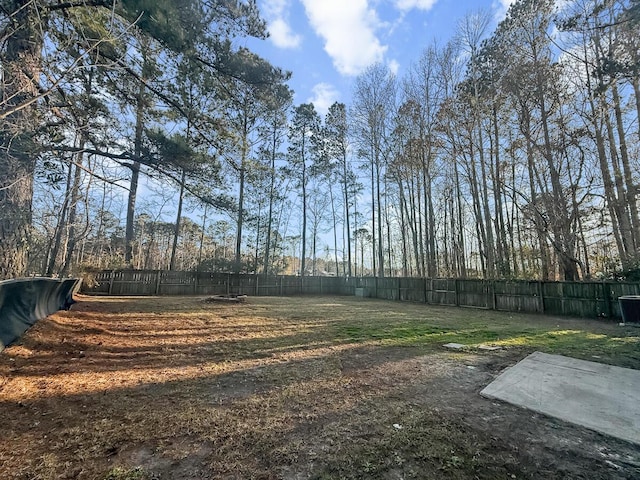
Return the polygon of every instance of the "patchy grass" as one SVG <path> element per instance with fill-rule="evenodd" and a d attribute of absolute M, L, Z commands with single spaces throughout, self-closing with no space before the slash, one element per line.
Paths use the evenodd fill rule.
<path fill-rule="evenodd" d="M 0 478 L 33 479 L 68 478 L 122 480 L 216 478 L 247 479 L 359 479 L 632 478 L 640 476 L 640 456 L 634 446 L 480 397 L 477 393 L 499 372 L 535 349 L 640 369 L 640 329 L 592 320 L 568 319 L 339 297 L 251 298 L 244 304 L 209 304 L 198 298 L 85 298 L 69 312 L 61 312 L 35 325 L 20 342 L 0 354 L 0 407 L 3 412 L 3 434 L 0 438 Z M 453 353 L 441 348 L 447 342 L 465 343 L 469 349 Z M 484 344 L 504 346 L 501 352 L 482 352 L 475 347 Z"/>
<path fill-rule="evenodd" d="M 144 470 L 140 468 L 126 469 L 119 467 L 115 467 L 108 472 L 104 480 L 147 480 L 151 477 Z"/>
<path fill-rule="evenodd" d="M 531 351 L 537 350 L 591 360 L 594 356 L 602 362 L 633 368 L 640 369 L 640 332 L 636 327 L 620 326 L 615 323 L 596 320 L 574 319 L 477 310 L 430 307 L 425 312 L 423 306 L 412 305 L 401 313 L 387 311 L 388 306 L 384 305 L 377 314 L 370 314 L 364 319 L 343 320 L 336 328 L 336 338 L 346 341 L 371 342 L 392 346 L 411 346 L 427 348 L 438 348 L 443 344 L 453 342 L 467 345 L 472 349 L 482 345 L 492 345 Z"/>

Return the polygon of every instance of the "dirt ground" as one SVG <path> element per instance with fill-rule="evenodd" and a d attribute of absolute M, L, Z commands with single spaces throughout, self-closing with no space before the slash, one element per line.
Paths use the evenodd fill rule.
<path fill-rule="evenodd" d="M 376 334 L 352 335 L 368 326 L 420 320 L 422 314 L 446 334 L 449 317 L 462 316 L 484 322 L 518 322 L 569 331 L 585 328 L 587 322 L 406 304 L 340 297 L 250 298 L 243 304 L 208 303 L 201 298 L 102 298 L 80 297 L 79 303 L 38 323 L 17 343 L 0 354 L 0 479 L 341 479 L 640 479 L 640 447 L 528 411 L 481 397 L 478 393 L 500 372 L 533 351 L 529 344 L 494 352 L 466 351 L 453 353 L 442 348 L 441 343 L 395 341 Z M 588 337 L 612 335 L 608 327 L 599 325 Z"/>

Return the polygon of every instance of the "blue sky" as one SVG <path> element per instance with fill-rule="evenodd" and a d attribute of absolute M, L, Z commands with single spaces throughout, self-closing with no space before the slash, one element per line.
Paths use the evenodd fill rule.
<path fill-rule="evenodd" d="M 401 77 L 411 63 L 417 60 L 422 50 L 433 41 L 443 44 L 454 36 L 458 21 L 467 13 L 482 9 L 491 11 L 496 22 L 504 17 L 507 7 L 513 0 L 263 0 L 257 0 L 263 18 L 267 21 L 271 37 L 266 41 L 247 41 L 246 45 L 272 63 L 294 73 L 290 85 L 296 91 L 295 104 L 313 102 L 322 115 L 333 101 L 350 102 L 353 81 L 366 67 L 376 62 L 384 62 Z"/>

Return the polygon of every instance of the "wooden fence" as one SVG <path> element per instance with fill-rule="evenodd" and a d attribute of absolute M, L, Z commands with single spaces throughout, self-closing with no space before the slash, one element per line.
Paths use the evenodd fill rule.
<path fill-rule="evenodd" d="M 618 297 L 625 295 L 640 295 L 640 283 L 606 282 L 552 282 L 497 280 L 354 277 L 309 277 L 197 272 L 151 271 L 120 270 L 99 272 L 83 283 L 83 293 L 114 295 L 193 295 L 246 294 L 256 296 L 331 295 L 353 295 L 390 300 L 420 302 L 429 304 L 479 308 L 518 312 L 527 312 L 584 317 L 621 318 Z"/>
<path fill-rule="evenodd" d="M 317 277 L 271 276 L 247 274 L 235 274 L 204 272 L 188 272 L 148 270 L 119 270 L 115 271 L 101 271 L 89 278 L 83 286 L 83 292 L 91 294 L 122 295 L 203 295 L 244 294 L 259 296 L 287 296 L 309 294 L 343 294 L 344 279 L 336 277 Z"/>

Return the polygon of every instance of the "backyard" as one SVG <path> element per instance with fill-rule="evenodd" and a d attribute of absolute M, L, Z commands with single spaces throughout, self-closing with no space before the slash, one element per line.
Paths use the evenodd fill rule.
<path fill-rule="evenodd" d="M 57 313 L 36 324 L 21 340 L 0 354 L 0 405 L 3 431 L 0 437 L 0 478 L 23 479 L 308 479 L 543 479 L 560 478 L 623 479 L 640 478 L 640 453 L 636 445 L 483 397 L 478 393 L 504 369 L 537 350 L 640 370 L 640 328 L 610 322 L 531 315 L 347 297 L 249 297 L 245 303 L 212 303 L 204 297 L 80 297 L 70 311 Z M 455 352 L 442 347 L 452 341 L 469 347 Z M 479 350 L 480 345 L 501 346 L 497 351 Z"/>

